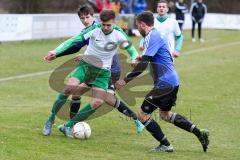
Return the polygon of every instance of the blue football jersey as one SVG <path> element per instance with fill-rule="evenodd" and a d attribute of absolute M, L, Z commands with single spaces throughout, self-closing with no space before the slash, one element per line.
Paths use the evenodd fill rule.
<path fill-rule="evenodd" d="M 159 87 L 163 88 L 166 84 L 173 86 L 178 86 L 179 84 L 179 78 L 174 66 L 173 59 L 173 57 L 171 56 L 169 48 L 167 44 L 158 31 L 154 28 L 149 33 L 144 39 L 144 48 L 143 55 L 145 55 L 151 57 L 151 69 L 155 87 Z"/>

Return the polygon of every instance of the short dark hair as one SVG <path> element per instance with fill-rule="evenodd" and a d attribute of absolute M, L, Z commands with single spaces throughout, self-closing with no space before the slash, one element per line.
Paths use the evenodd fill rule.
<path fill-rule="evenodd" d="M 166 0 L 159 0 L 158 3 L 164 3 L 168 4 L 168 1 Z"/>
<path fill-rule="evenodd" d="M 104 22 L 111 20 L 114 20 L 116 16 L 114 11 L 112 10 L 103 10 L 100 14 L 100 20 Z"/>
<path fill-rule="evenodd" d="M 83 15 L 88 15 L 89 13 L 92 17 L 94 13 L 94 12 L 93 8 L 91 6 L 87 5 L 83 5 L 79 6 L 79 7 L 77 11 L 77 13 L 79 17 Z"/>
<path fill-rule="evenodd" d="M 141 13 L 137 16 L 136 20 L 139 22 L 140 22 L 140 21 L 145 23 L 149 26 L 153 26 L 154 24 L 154 17 L 152 12 L 150 11 L 145 11 Z"/>

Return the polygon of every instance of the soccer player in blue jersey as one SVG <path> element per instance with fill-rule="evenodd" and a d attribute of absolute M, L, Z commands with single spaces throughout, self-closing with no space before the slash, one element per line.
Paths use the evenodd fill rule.
<path fill-rule="evenodd" d="M 154 18 L 151 12 L 146 11 L 142 13 L 137 16 L 137 23 L 138 29 L 141 34 L 144 38 L 144 50 L 140 61 L 134 69 L 124 79 L 117 81 L 116 86 L 118 90 L 143 72 L 147 67 L 150 63 L 154 85 L 153 89 L 148 93 L 144 100 L 138 113 L 138 117 L 145 126 L 146 128 L 151 134 L 160 144 L 160 145 L 152 150 L 156 152 L 162 151 L 167 152 L 172 152 L 173 148 L 172 146 L 156 121 L 151 118 L 151 114 L 154 110 L 159 109 L 160 111 L 160 117 L 167 122 L 173 123 L 174 125 L 178 127 L 194 134 L 198 138 L 202 145 L 204 151 L 206 152 L 208 147 L 209 141 L 208 137 L 210 133 L 205 129 L 199 129 L 198 127 L 181 115 L 176 113 L 171 112 L 171 109 L 175 104 L 179 87 L 179 79 L 173 63 L 173 59 L 170 53 L 169 48 L 165 41 L 161 37 L 160 33 L 153 27 L 154 23 Z"/>
<path fill-rule="evenodd" d="M 142 125 L 140 121 L 138 121 L 136 114 L 125 104 L 114 96 L 114 88 L 110 80 L 105 101 L 108 104 L 118 109 L 118 111 L 124 114 L 129 117 L 133 118 L 137 128 L 137 133 L 141 132 L 144 126 Z M 51 134 L 51 130 L 57 113 L 66 101 L 69 93 L 60 93 L 55 102 L 53 105 L 51 113 L 43 128 L 43 135 L 48 136 Z M 81 21 L 85 26 L 86 27 L 82 32 L 88 33 L 87 29 L 91 27 L 94 29 L 94 28 L 98 28 L 99 24 L 96 24 L 93 19 L 93 10 L 91 7 L 87 6 L 81 6 L 78 11 L 78 15 L 79 15 Z M 50 51 L 50 53 L 44 58 L 48 61 L 51 61 L 58 57 L 78 52 L 82 47 L 89 44 L 89 39 L 84 40 L 80 42 L 70 46 L 71 47 L 63 48 L 58 54 L 54 53 L 57 51 Z M 111 69 L 111 74 L 113 83 L 114 83 L 119 79 L 120 75 L 120 69 L 118 57 L 116 54 L 113 57 L 113 59 Z M 80 107 L 80 100 L 79 95 L 76 95 L 72 94 L 72 102 L 70 108 L 70 118 L 72 118 L 77 114 Z M 68 81 L 68 85 L 66 89 L 65 88 L 65 92 L 73 92 L 71 91 L 71 87 L 78 86 L 79 82 L 78 76 L 80 76 L 75 71 Z M 134 53 L 132 54 L 136 54 L 136 50 L 132 47 L 128 49 L 128 51 Z M 84 111 L 87 108 L 83 108 Z M 124 35 L 120 35 L 123 36 L 124 38 Z M 98 85 L 100 84 L 95 84 Z"/>

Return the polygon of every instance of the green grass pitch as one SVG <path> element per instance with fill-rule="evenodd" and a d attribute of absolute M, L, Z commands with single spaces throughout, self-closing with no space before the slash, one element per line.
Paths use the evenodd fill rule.
<path fill-rule="evenodd" d="M 68 56 L 60 58 L 50 63 L 43 62 L 42 57 L 64 40 L 51 40 L 4 43 L 0 45 L 0 140 L 0 160 L 23 160 L 27 159 L 42 160 L 63 160 L 67 159 L 86 160 L 119 160 L 117 159 L 141 160 L 145 159 L 158 160 L 162 159 L 167 160 L 173 159 L 184 160 L 214 160 L 234 160 L 240 159 L 240 70 L 240 31 L 214 30 L 204 30 L 205 43 L 196 42 L 192 43 L 189 37 L 190 31 L 184 31 L 185 38 L 183 52 L 179 58 L 174 61 L 181 80 L 181 85 L 178 97 L 177 106 L 172 110 L 182 114 L 189 118 L 191 113 L 191 120 L 201 128 L 208 128 L 210 132 L 210 148 L 207 154 L 203 152 L 199 142 L 193 135 L 188 133 L 160 120 L 156 110 L 154 116 L 160 124 L 175 149 L 174 153 L 150 153 L 147 151 L 158 144 L 146 130 L 140 135 L 135 135 L 135 127 L 133 122 L 121 116 L 118 112 L 114 110 L 104 116 L 88 121 L 92 130 L 92 134 L 90 139 L 83 141 L 65 138 L 57 129 L 56 126 L 64 121 L 57 119 L 55 123 L 51 137 L 44 137 L 41 133 L 43 125 L 47 117 L 56 94 L 49 86 L 48 81 L 50 73 L 14 78 L 16 76 L 52 70 L 74 56 Z M 137 105 L 131 106 L 136 112 L 143 99 L 138 99 Z M 133 38 L 134 45 L 137 46 L 137 38 Z"/>

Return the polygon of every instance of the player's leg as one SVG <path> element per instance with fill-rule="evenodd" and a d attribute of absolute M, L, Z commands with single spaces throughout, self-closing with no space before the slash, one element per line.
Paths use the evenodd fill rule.
<path fill-rule="evenodd" d="M 75 97 L 81 97 L 81 95 L 82 95 L 91 89 L 89 86 L 84 83 L 82 83 L 78 85 L 74 87 L 75 88 L 71 90 L 72 96 Z M 71 119 L 75 116 L 76 116 L 79 111 L 80 110 L 75 110 L 74 113 L 72 113 L 70 112 L 70 117 L 71 115 L 70 119 Z M 64 128 L 65 124 L 62 124 L 58 126 L 59 131 L 64 132 Z M 72 105 L 70 106 L 72 107 Z M 76 109 L 75 107 L 74 109 Z M 72 110 L 69 110 L 71 111 L 72 111 Z M 73 108 L 70 108 L 71 109 Z"/>
<path fill-rule="evenodd" d="M 195 39 L 195 34 L 194 36 L 195 32 L 195 22 L 196 21 L 192 20 L 192 31 L 191 29 L 192 37 L 192 42 L 193 42 L 197 41 Z"/>
<path fill-rule="evenodd" d="M 119 100 L 115 95 L 115 87 L 114 85 L 120 78 L 121 73 L 120 68 L 120 64 L 119 59 L 117 55 L 116 54 L 113 58 L 113 64 L 111 70 L 112 70 L 111 75 L 111 80 L 109 81 L 107 93 L 105 101 L 108 105 L 112 106 L 118 110 L 121 113 L 133 119 L 136 126 L 136 129 L 137 133 L 141 133 L 143 131 L 144 127 L 144 126 L 138 119 L 136 113 L 131 110 L 124 102 Z"/>
<path fill-rule="evenodd" d="M 198 35 L 200 42 L 202 42 L 203 44 L 204 40 L 202 37 L 202 22 L 198 22 Z"/>
<path fill-rule="evenodd" d="M 160 117 L 167 122 L 171 123 L 180 128 L 184 130 L 192 133 L 197 136 L 201 143 L 202 143 L 204 151 L 206 151 L 209 142 L 208 139 L 208 131 L 204 130 L 201 130 L 195 125 L 186 118 L 180 114 L 174 113 L 170 111 L 173 105 L 174 106 L 175 104 L 177 99 L 178 87 L 177 85 L 176 87 L 174 87 L 172 91 L 165 95 L 161 97 L 160 103 L 161 105 L 160 110 Z"/>
<path fill-rule="evenodd" d="M 84 86 L 79 86 L 78 89 L 80 90 L 76 91 L 78 93 L 73 94 L 71 98 L 70 111 L 70 119 L 72 119 L 78 112 L 80 108 L 81 102 L 81 95 L 82 95 L 90 89 L 90 87 L 88 87 L 85 83 L 81 84 Z M 83 87 L 86 89 L 82 90 L 83 88 L 80 87 Z"/>
<path fill-rule="evenodd" d="M 134 113 L 129 107 L 128 108 L 126 104 L 115 97 L 114 93 L 115 92 L 111 90 L 107 90 L 106 98 L 104 100 L 107 104 L 115 108 L 121 113 L 127 116 L 127 117 L 134 118 L 132 119 L 137 120 L 137 116 L 136 113 Z"/>
<path fill-rule="evenodd" d="M 67 124 L 66 122 L 66 127 L 70 127 L 70 128 L 76 123 L 80 121 L 83 121 L 87 119 L 91 114 L 95 112 L 96 109 L 100 107 L 103 103 L 106 96 L 106 91 L 104 89 L 96 87 L 94 87 L 90 90 L 92 90 L 92 99 L 90 103 L 86 105 L 77 113 L 75 117 L 73 117 Z"/>
<path fill-rule="evenodd" d="M 144 128 L 144 126 L 138 119 L 136 113 L 129 108 L 123 101 L 121 101 L 118 99 L 116 97 L 113 90 L 108 89 L 107 92 L 107 93 L 106 97 L 104 101 L 109 105 L 115 108 L 121 113 L 128 117 L 132 118 L 133 119 L 136 126 L 136 129 L 137 133 L 141 133 Z"/>
<path fill-rule="evenodd" d="M 137 116 L 136 113 L 135 113 L 123 102 L 118 99 L 117 98 L 115 95 L 115 89 L 114 84 L 118 79 L 119 81 L 120 73 L 121 72 L 113 72 L 115 73 L 111 73 L 111 80 L 109 82 L 106 96 L 104 101 L 109 105 L 115 108 L 121 113 L 127 116 L 127 117 L 134 118 L 132 119 L 137 120 Z"/>
<path fill-rule="evenodd" d="M 172 152 L 173 150 L 173 148 L 167 138 L 164 134 L 161 128 L 157 122 L 153 119 L 151 117 L 151 113 L 158 108 L 158 104 L 156 103 L 154 95 L 155 95 L 155 90 L 152 90 L 145 98 L 140 110 L 138 113 L 138 117 L 141 122 L 145 125 L 145 127 L 150 134 L 160 143 L 160 145 L 152 150 L 152 151 L 157 152 L 161 151 L 168 152 Z"/>
<path fill-rule="evenodd" d="M 70 109 L 70 116 L 69 114 L 70 118 L 71 120 L 78 112 L 80 108 L 81 102 L 81 97 L 76 96 L 72 96 L 71 98 Z"/>
<path fill-rule="evenodd" d="M 76 114 L 77 114 L 80 108 L 81 102 L 81 97 L 77 95 L 72 95 L 71 100 L 70 106 L 70 110 L 69 115 L 71 120 Z"/>
<path fill-rule="evenodd" d="M 67 122 L 66 122 L 65 126 L 59 131 L 63 131 L 64 135 L 68 137 L 72 137 L 72 127 L 78 122 L 86 120 L 90 115 L 94 113 L 96 109 L 100 107 L 104 102 L 104 101 L 106 94 L 106 90 L 103 89 L 98 87 L 92 87 L 92 98 L 91 103 L 88 104 L 83 107 L 72 119 Z"/>
<path fill-rule="evenodd" d="M 51 134 L 51 129 L 55 119 L 57 113 L 67 100 L 67 99 L 70 94 L 77 95 L 81 95 L 79 94 L 81 93 L 77 94 L 74 93 L 77 88 L 78 93 L 79 92 L 85 92 L 86 88 L 80 84 L 81 81 L 82 83 L 84 78 L 87 70 L 87 66 L 83 63 L 79 63 L 79 65 L 75 70 L 70 73 L 70 77 L 66 86 L 63 92 L 58 95 L 52 107 L 51 113 L 49 117 L 44 126 L 43 131 L 43 135 L 48 136 Z M 78 85 L 79 84 L 81 85 Z"/>
<path fill-rule="evenodd" d="M 80 96 L 86 92 L 91 88 L 89 87 L 84 83 L 75 88 L 74 89 L 72 96 L 72 101 L 70 105 L 70 118 L 73 118 L 76 114 L 77 113 L 78 113 L 80 106 Z M 70 75 L 73 76 L 78 77 L 81 81 L 81 82 L 85 81 L 85 74 L 86 76 L 89 68 L 87 63 L 83 61 L 79 61 L 81 62 L 79 63 L 81 67 L 75 70 L 77 71 L 73 72 L 74 73 Z"/>
<path fill-rule="evenodd" d="M 70 122 L 68 127 L 69 127 L 77 121 L 82 121 L 84 120 L 93 113 L 95 109 L 102 105 L 103 102 L 101 102 L 105 99 L 106 93 L 106 89 L 107 91 L 109 79 L 111 75 L 110 71 L 105 69 L 100 69 L 95 67 L 88 64 L 87 65 L 91 68 L 89 71 L 88 76 L 87 76 L 84 78 L 88 81 L 87 83 L 92 86 L 92 95 L 93 99 L 92 99 L 91 103 L 82 108 L 73 119 L 71 123 Z M 78 88 L 76 88 L 74 94 L 76 96 L 80 96 L 81 94 L 82 93 L 78 93 Z M 99 106 L 98 104 L 99 102 Z"/>
<path fill-rule="evenodd" d="M 208 130 L 204 129 L 200 129 L 194 124 L 185 117 L 177 113 L 174 113 L 170 111 L 161 111 L 160 114 L 161 118 L 166 121 L 171 123 L 180 128 L 184 130 L 192 133 L 198 138 L 202 145 L 204 152 L 206 152 L 208 148 L 209 142 L 209 134 Z"/>
<path fill-rule="evenodd" d="M 178 22 L 179 27 L 182 32 L 183 23 Z"/>
<path fill-rule="evenodd" d="M 198 22 L 198 38 L 201 39 L 201 22 Z"/>
<path fill-rule="evenodd" d="M 60 109 L 65 103 L 67 99 L 71 92 L 71 91 L 74 87 L 74 86 L 78 85 L 79 81 L 77 78 L 76 78 L 73 77 L 68 80 L 68 83 L 63 92 L 58 94 L 58 95 L 54 103 L 53 104 L 52 109 L 47 121 L 46 122 L 43 129 L 43 135 L 48 136 L 52 133 L 51 132 L 52 126 L 55 120 L 56 116 L 57 113 Z"/>

